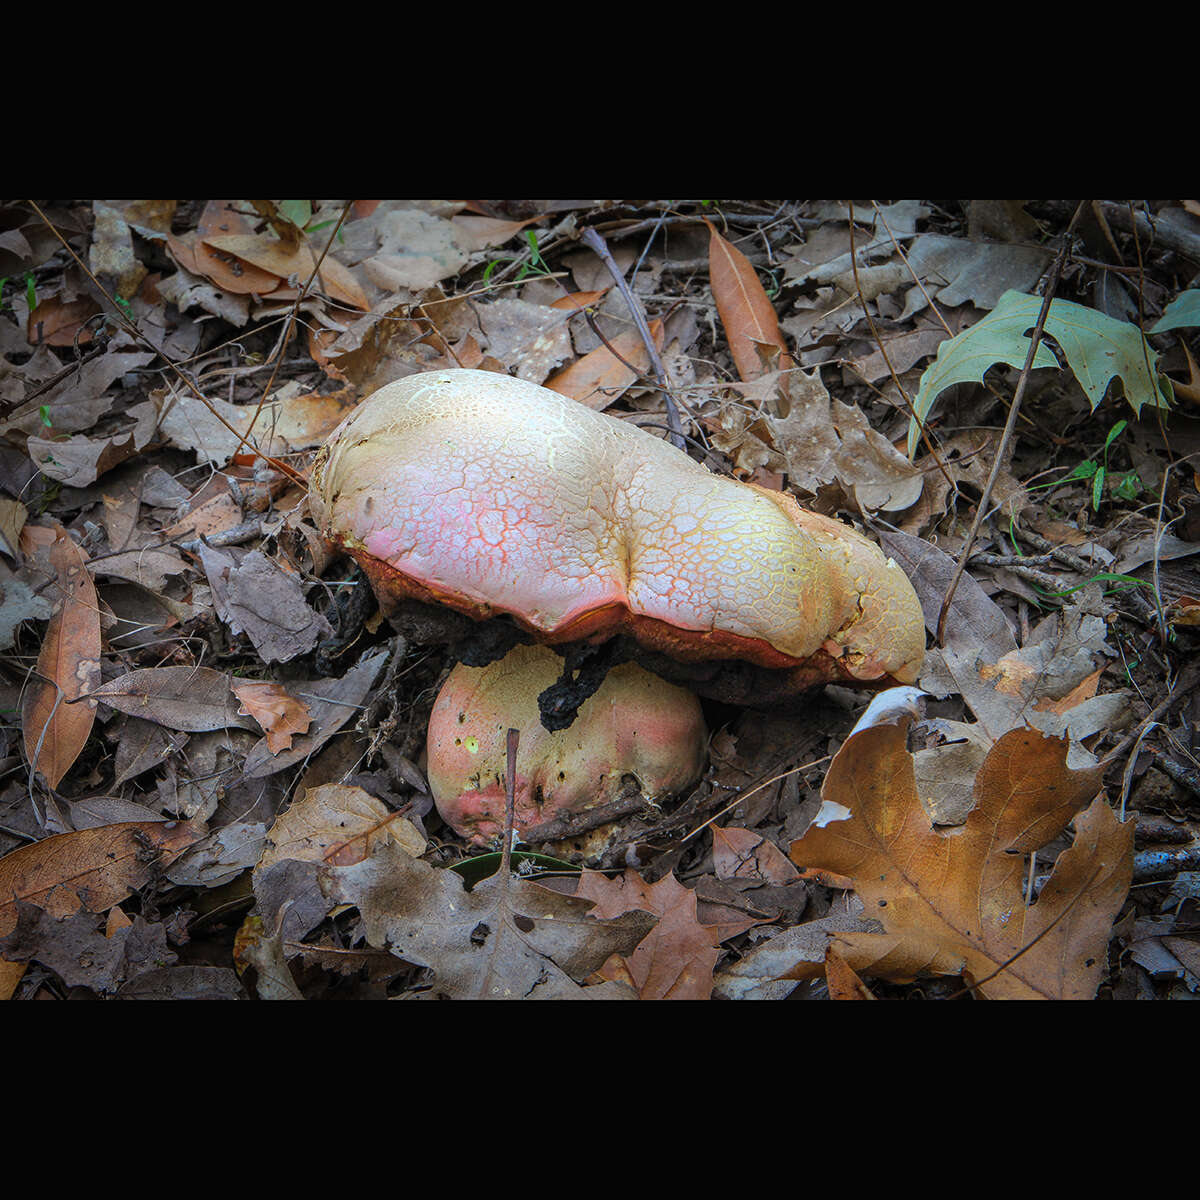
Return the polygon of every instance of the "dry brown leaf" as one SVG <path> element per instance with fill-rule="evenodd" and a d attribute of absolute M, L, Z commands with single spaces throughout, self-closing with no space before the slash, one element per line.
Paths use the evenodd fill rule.
<path fill-rule="evenodd" d="M 1062 714 L 1095 696 L 1097 692 L 1100 678 L 1106 668 L 1107 664 L 1098 668 L 1084 679 L 1065 696 L 1058 700 L 1042 697 L 1034 705 L 1035 710 Z"/>
<path fill-rule="evenodd" d="M 29 965 L 27 962 L 10 962 L 0 958 L 0 1001 L 7 1001 L 11 998 Z"/>
<path fill-rule="evenodd" d="M 610 289 L 606 288 L 600 290 L 572 292 L 550 303 L 550 307 L 557 309 L 566 309 L 581 312 L 587 308 L 596 304 L 605 296 Z"/>
<path fill-rule="evenodd" d="M 230 689 L 231 676 L 211 668 L 178 666 L 135 670 L 92 689 L 91 696 L 120 711 L 180 731 L 201 732 L 236 726 L 256 732 L 259 726 L 252 718 L 238 714 L 235 700 Z"/>
<path fill-rule="evenodd" d="M 370 856 L 377 844 L 394 841 L 413 857 L 421 855 L 426 847 L 425 840 L 411 823 L 360 787 L 331 783 L 312 788 L 277 819 L 267 835 L 267 845 L 255 873 L 286 859 L 343 866 L 362 861 Z"/>
<path fill-rule="evenodd" d="M 482 216 L 458 215 L 450 218 L 450 223 L 457 232 L 458 240 L 463 247 L 470 251 L 479 251 L 504 244 L 526 226 L 543 218 L 537 217 L 519 221 L 512 221 Z"/>
<path fill-rule="evenodd" d="M 242 681 L 232 683 L 232 690 L 241 703 L 239 715 L 251 715 L 263 729 L 269 750 L 274 753 L 291 748 L 293 736 L 307 732 L 311 722 L 308 708 L 304 702 L 293 697 L 282 684 L 271 682 Z"/>
<path fill-rule="evenodd" d="M 53 296 L 43 300 L 28 314 L 27 337 L 32 345 L 42 343 L 54 346 L 88 345 L 93 339 L 92 327 L 86 327 L 86 322 L 100 311 L 99 305 L 89 295 L 67 302 Z"/>
<path fill-rule="evenodd" d="M 764 360 L 757 346 L 777 347 L 780 353 L 776 368 L 786 370 L 794 365 L 779 327 L 776 313 L 752 265 L 743 253 L 724 238 L 706 221 L 710 231 L 709 259 L 711 288 L 739 377 L 747 382 L 765 373 Z"/>
<path fill-rule="evenodd" d="M 156 872 L 176 859 L 184 850 L 204 836 L 205 828 L 195 823 L 142 821 L 118 823 L 57 835 L 20 848 L 0 858 L 0 936 L 6 936 L 16 926 L 18 901 L 36 905 L 57 919 L 67 917 L 84 908 L 91 912 L 104 912 L 150 880 Z"/>
<path fill-rule="evenodd" d="M 826 952 L 825 973 L 830 1000 L 875 1000 L 873 994 L 845 959 L 835 946 L 831 945 Z"/>
<path fill-rule="evenodd" d="M 190 273 L 208 278 L 221 290 L 236 295 L 265 295 L 276 289 L 280 283 L 279 275 L 247 264 L 231 255 L 218 253 L 204 243 L 206 237 L 253 233 L 253 221 L 232 210 L 230 201 L 212 200 L 206 205 L 194 233 L 182 236 L 167 235 L 167 245 L 173 257 Z"/>
<path fill-rule="evenodd" d="M 261 1000 L 304 1000 L 286 963 L 281 930 L 277 927 L 270 933 L 258 913 L 250 913 L 236 934 L 233 950 L 233 959 L 239 978 L 250 968 L 255 969 L 255 992 Z"/>
<path fill-rule="evenodd" d="M 582 988 L 577 981 L 587 978 L 611 953 L 629 953 L 647 932 L 654 918 L 638 911 L 606 921 L 591 915 L 592 903 L 498 872 L 466 891 L 459 875 L 414 859 L 395 843 L 376 843 L 369 858 L 346 867 L 322 866 L 317 873 L 329 904 L 348 903 L 360 909 L 367 942 L 434 971 L 433 992 L 453 998 L 504 999 L 602 999 L 633 998 L 625 986 L 611 982 Z"/>
<path fill-rule="evenodd" d="M 57 603 L 39 654 L 36 674 L 28 685 L 21 712 L 26 754 L 53 790 L 83 749 L 93 726 L 96 701 L 69 702 L 93 690 L 100 683 L 100 616 L 95 588 L 87 569 L 85 555 L 62 529 L 48 551 L 48 562 L 57 577 Z"/>
<path fill-rule="evenodd" d="M 1106 948 L 1114 919 L 1128 891 L 1132 875 L 1133 821 L 1120 822 L 1101 797 L 1079 816 L 1075 816 L 1100 787 L 1102 768 L 1067 769 L 1067 742 L 1026 728 L 1010 731 L 991 748 L 975 780 L 976 803 L 963 825 L 948 835 L 937 832 L 920 803 L 903 723 L 866 728 L 851 736 L 835 758 L 822 789 L 823 809 L 808 832 L 790 848 L 798 866 L 821 866 L 852 876 L 868 915 L 883 923 L 884 934 L 843 934 L 834 943 L 853 970 L 906 982 L 923 973 L 959 974 L 986 998 L 1092 998 L 1106 969 Z M 1059 836 L 1075 817 L 1076 842 L 1060 856 L 1036 904 L 1025 907 L 1023 856 Z"/>
<path fill-rule="evenodd" d="M 0 551 L 12 558 L 17 559 L 20 535 L 28 517 L 28 511 L 25 505 L 19 501 L 0 496 Z"/>
<path fill-rule="evenodd" d="M 1180 595 L 1168 606 L 1166 615 L 1169 623 L 1174 626 L 1187 626 L 1192 627 L 1200 625 L 1200 599 L 1189 595 Z"/>
<path fill-rule="evenodd" d="M 214 250 L 234 257 L 285 282 L 293 280 L 302 286 L 311 277 L 316 262 L 313 251 L 304 242 L 292 247 L 267 234 L 240 233 L 242 234 L 209 235 L 204 238 L 204 244 Z M 364 311 L 370 308 L 366 295 L 350 271 L 330 255 L 326 255 L 319 269 L 320 281 L 331 298 L 351 307 Z"/>
<path fill-rule="evenodd" d="M 789 884 L 799 877 L 795 867 L 773 843 L 754 831 L 736 826 L 720 827 L 712 826 L 714 870 L 718 879 L 755 880 L 766 883 Z"/>
<path fill-rule="evenodd" d="M 343 676 L 309 681 L 297 681 L 291 685 L 307 698 L 313 723 L 308 733 L 297 737 L 290 749 L 274 754 L 267 747 L 265 738 L 250 751 L 242 765 L 246 778 L 258 778 L 276 773 L 312 756 L 352 717 L 357 715 L 387 656 L 384 649 L 367 654 Z"/>
<path fill-rule="evenodd" d="M 166 539 L 210 537 L 233 528 L 242 522 L 243 516 L 241 509 L 227 490 L 205 500 L 177 521 L 163 529 L 162 537 Z"/>
<path fill-rule="evenodd" d="M 617 354 L 602 344 L 566 368 L 549 377 L 543 386 L 576 400 L 596 410 L 603 410 L 617 400 L 640 376 L 650 370 L 649 354 L 644 342 L 637 330 L 628 330 L 609 341 Z M 654 320 L 648 325 L 657 350 L 663 350 L 664 329 L 662 321 Z"/>
<path fill-rule="evenodd" d="M 629 868 L 622 879 L 609 879 L 599 872 L 583 871 L 575 896 L 596 902 L 594 916 L 612 919 L 636 910 L 656 914 L 659 920 L 630 956 L 615 955 L 599 969 L 597 977 L 614 982 L 631 982 L 640 999 L 708 999 L 712 991 L 714 967 L 720 955 L 719 939 L 713 929 L 698 923 L 696 894 L 669 875 L 650 886 Z"/>

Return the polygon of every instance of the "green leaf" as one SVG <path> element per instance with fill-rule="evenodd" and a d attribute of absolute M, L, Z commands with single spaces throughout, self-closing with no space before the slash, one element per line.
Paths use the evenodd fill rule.
<path fill-rule="evenodd" d="M 1060 345 L 1068 364 L 1085 391 L 1093 410 L 1100 404 L 1114 376 L 1121 378 L 1129 405 L 1137 415 L 1144 404 L 1168 407 L 1171 394 L 1153 368 L 1158 357 L 1135 325 L 1114 319 L 1086 306 L 1055 299 L 1050 304 L 1044 331 Z M 1029 349 L 1028 330 L 1035 326 L 1043 299 L 1009 290 L 1005 292 L 991 314 L 961 334 L 942 343 L 934 363 L 923 373 L 914 406 L 917 419 L 924 421 L 938 396 L 954 383 L 981 382 L 987 370 L 998 362 L 1022 368 Z M 1046 344 L 1039 343 L 1034 368 L 1059 366 Z M 920 427 L 915 419 L 910 422 L 908 445 L 910 457 L 916 447 Z"/>
<path fill-rule="evenodd" d="M 1140 478 L 1136 472 L 1130 471 L 1124 475 L 1114 489 L 1116 495 L 1123 499 L 1131 501 L 1137 498 L 1143 488 Z"/>
<path fill-rule="evenodd" d="M 1026 329 L 1036 322 L 1037 310 L 1032 323 L 1027 319 L 1024 305 L 1013 305 L 1012 300 L 1032 300 L 1040 307 L 1040 300 L 1010 291 L 1005 293 L 989 315 L 962 333 L 941 343 L 935 360 L 922 375 L 914 406 L 915 415 L 923 422 L 940 394 L 955 384 L 965 382 L 982 382 L 988 369 L 1001 362 L 1016 368 L 1023 366 L 1028 353 L 1028 340 L 1024 335 Z M 1038 348 L 1033 367 L 1058 367 L 1058 361 L 1043 342 Z M 919 434 L 918 422 L 910 421 L 907 451 L 911 457 L 916 447 Z"/>
<path fill-rule="evenodd" d="M 545 265 L 541 258 L 536 231 L 529 230 L 525 233 L 531 249 L 531 263 L 536 267 L 544 267 Z"/>
<path fill-rule="evenodd" d="M 48 405 L 39 406 L 39 414 L 43 424 L 48 428 L 52 427 L 52 420 L 50 414 L 50 410 Z"/>
<path fill-rule="evenodd" d="M 1089 459 L 1080 462 L 1065 476 L 1058 482 L 1062 483 L 1077 479 L 1090 479 L 1094 477 L 1098 469 L 1098 465 L 1094 461 Z"/>
<path fill-rule="evenodd" d="M 1114 425 L 1107 435 L 1104 447 L 1106 452 L 1113 442 L 1127 426 L 1127 420 L 1122 419 Z"/>
<path fill-rule="evenodd" d="M 1092 491 L 1093 509 L 1098 512 L 1100 506 L 1106 472 L 1105 467 L 1100 467 L 1095 476 Z"/>
<path fill-rule="evenodd" d="M 277 203 L 277 208 L 281 215 L 301 229 L 305 227 L 312 216 L 312 208 L 310 200 L 282 200 Z"/>
<path fill-rule="evenodd" d="M 1180 327 L 1200 326 L 1200 289 L 1190 289 L 1182 293 L 1167 306 L 1159 320 L 1147 331 L 1156 334 Z"/>
<path fill-rule="evenodd" d="M 28 308 L 31 313 L 36 309 L 37 305 L 35 281 L 32 272 L 26 272 L 25 278 L 26 288 L 26 295 Z"/>

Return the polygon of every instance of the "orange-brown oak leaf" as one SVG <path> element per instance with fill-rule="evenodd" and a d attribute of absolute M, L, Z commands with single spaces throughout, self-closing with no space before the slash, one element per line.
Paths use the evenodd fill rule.
<path fill-rule="evenodd" d="M 1127 893 L 1132 875 L 1132 819 L 1122 823 L 1100 796 L 1083 813 L 1079 812 L 1100 789 L 1101 768 L 1067 769 L 1067 743 L 1028 727 L 1009 731 L 989 751 L 974 780 L 975 804 L 962 826 L 940 832 L 919 801 L 911 755 L 906 750 L 907 721 L 864 729 L 850 737 L 833 761 L 822 791 L 825 813 L 789 851 L 797 866 L 822 868 L 850 876 L 869 916 L 881 922 L 885 932 L 838 934 L 832 942 L 853 971 L 906 982 L 921 974 L 960 974 L 985 998 L 1093 998 L 1106 968 L 1106 949 L 1113 921 Z M 1036 903 L 1025 905 L 1025 855 L 1061 835 L 1074 818 L 1075 843 L 1061 854 Z"/>

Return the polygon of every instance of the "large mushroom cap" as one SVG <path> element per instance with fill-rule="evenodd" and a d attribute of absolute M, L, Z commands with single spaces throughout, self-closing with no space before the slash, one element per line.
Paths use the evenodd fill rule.
<path fill-rule="evenodd" d="M 697 697 L 628 662 L 611 670 L 597 692 L 582 704 L 577 720 L 566 730 L 549 733 L 538 720 L 537 695 L 554 681 L 560 669 L 560 658 L 547 647 L 528 645 L 515 647 L 505 658 L 484 668 L 455 666 L 435 701 L 428 730 L 428 779 L 440 815 L 460 834 L 483 843 L 502 833 L 505 817 L 506 732 L 512 726 L 521 732 L 516 760 L 515 827 L 523 832 L 564 814 L 578 812 L 617 799 L 628 779 L 635 779 L 644 798 L 654 799 L 682 791 L 700 777 L 708 738 Z"/>
<path fill-rule="evenodd" d="M 413 375 L 374 392 L 337 430 L 313 470 L 312 507 L 323 530 L 361 563 L 386 608 L 408 598 L 441 603 L 477 619 L 505 613 L 540 640 L 555 643 L 630 633 L 644 646 L 686 660 L 741 658 L 767 668 L 822 663 L 818 676 L 832 680 L 912 682 L 924 653 L 924 624 L 919 604 L 904 573 L 870 542 L 845 525 L 803 513 L 790 498 L 720 477 L 659 438 L 534 384 L 487 372 L 448 369 Z"/>

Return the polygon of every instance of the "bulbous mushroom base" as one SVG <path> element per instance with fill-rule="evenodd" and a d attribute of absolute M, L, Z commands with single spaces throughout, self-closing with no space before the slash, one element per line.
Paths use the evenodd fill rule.
<path fill-rule="evenodd" d="M 513 648 L 504 658 L 484 668 L 456 665 L 435 701 L 428 728 L 428 778 L 439 813 L 456 832 L 480 846 L 502 835 L 505 821 L 506 732 L 510 728 L 519 729 L 513 826 L 522 834 L 557 818 L 614 802 L 634 779 L 644 799 L 651 800 L 680 792 L 695 783 L 703 769 L 708 737 L 697 697 L 627 662 L 611 670 L 596 693 L 581 705 L 577 720 L 566 730 L 547 732 L 539 718 L 537 696 L 558 679 L 562 660 L 547 647 L 530 645 Z"/>

